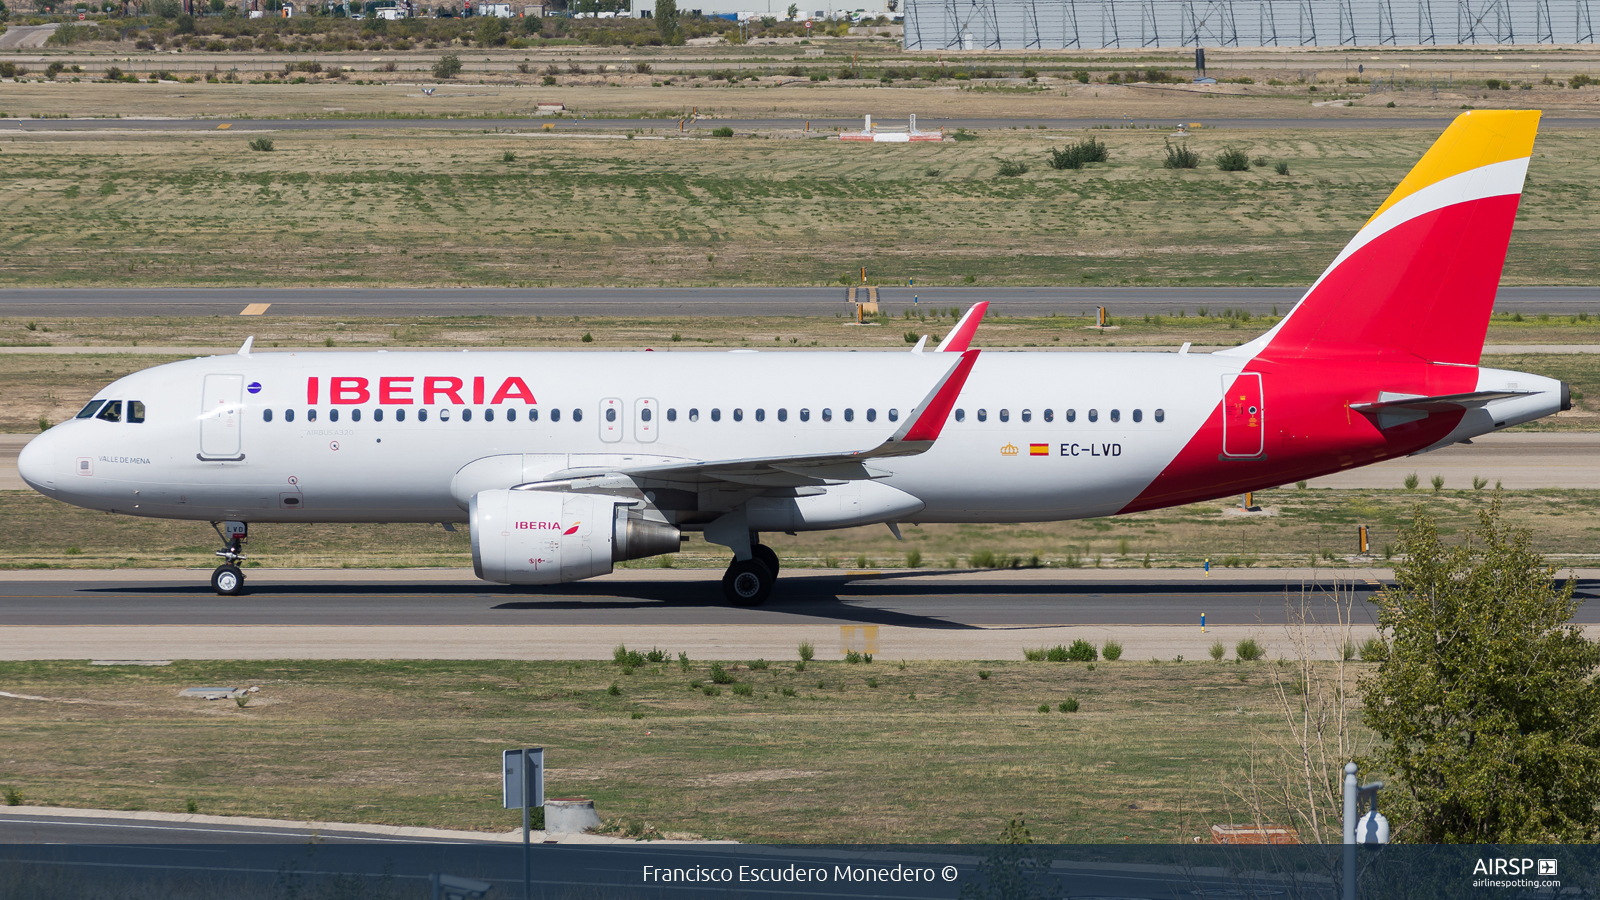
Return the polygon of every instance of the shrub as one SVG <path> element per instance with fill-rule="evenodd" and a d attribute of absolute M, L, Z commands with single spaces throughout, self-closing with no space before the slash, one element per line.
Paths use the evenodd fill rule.
<path fill-rule="evenodd" d="M 1208 652 L 1212 660 L 1217 661 L 1221 661 L 1225 655 L 1226 651 L 1223 641 L 1217 640 L 1210 647 Z"/>
<path fill-rule="evenodd" d="M 726 138 L 734 136 L 734 132 L 732 128 L 728 126 L 723 126 L 715 129 L 711 132 L 714 137 L 722 137 Z"/>
<path fill-rule="evenodd" d="M 1024 648 L 1024 660 L 1034 662 L 1045 661 L 1047 652 L 1044 648 L 1034 649 L 1030 649 Z"/>
<path fill-rule="evenodd" d="M 1072 72 L 1072 77 L 1080 83 L 1085 84 L 1090 83 L 1090 74 L 1088 70 L 1084 69 L 1079 69 Z"/>
<path fill-rule="evenodd" d="M 956 133 L 951 137 L 956 142 L 963 142 L 974 141 L 978 139 L 977 135 L 966 131 L 962 129 L 958 129 Z"/>
<path fill-rule="evenodd" d="M 1581 73 L 1571 77 L 1569 81 L 1569 86 L 1575 89 L 1590 85 L 1596 83 L 1595 79 L 1587 74 Z M 1504 89 L 1510 90 L 1510 84 L 1506 81 Z"/>
<path fill-rule="evenodd" d="M 1274 166 L 1274 171 L 1281 176 L 1286 176 L 1290 174 L 1290 169 L 1289 164 L 1285 161 L 1279 161 Z"/>
<path fill-rule="evenodd" d="M 252 151 L 265 152 L 271 152 L 275 149 L 273 141 L 267 138 L 258 138 L 249 142 L 249 147 Z"/>
<path fill-rule="evenodd" d="M 637 711 L 635 711 L 630 714 L 630 718 L 633 720 L 642 720 L 644 717 L 644 713 Z"/>
<path fill-rule="evenodd" d="M 978 670 L 978 674 L 981 680 L 989 680 L 992 674 L 991 670 L 983 670 Z"/>
<path fill-rule="evenodd" d="M 785 697 L 795 697 L 797 693 L 794 688 L 788 687 L 784 687 L 781 694 Z"/>
<path fill-rule="evenodd" d="M 746 683 L 739 683 L 733 685 L 731 689 L 734 695 L 748 697 L 753 695 L 753 689 L 751 685 Z"/>
<path fill-rule="evenodd" d="M 798 646 L 798 655 L 803 662 L 810 662 L 814 657 L 815 649 L 813 644 L 808 641 L 803 641 Z"/>
<path fill-rule="evenodd" d="M 721 688 L 711 685 L 705 685 L 700 688 L 702 692 L 705 696 L 712 697 L 716 697 L 722 694 Z"/>
<path fill-rule="evenodd" d="M 1123 650 L 1121 643 L 1114 640 L 1106 640 L 1101 649 L 1101 652 L 1105 660 L 1112 661 L 1120 660 Z"/>
<path fill-rule="evenodd" d="M 976 552 L 970 555 L 969 560 L 969 565 L 974 568 L 994 568 L 996 565 L 996 557 L 993 551 L 985 549 Z"/>
<path fill-rule="evenodd" d="M 1075 698 L 1068 698 L 1067 700 L 1059 704 L 1059 711 L 1066 713 L 1074 713 L 1080 710 L 1079 701 Z"/>
<path fill-rule="evenodd" d="M 1038 713 L 1049 713 L 1051 707 L 1047 704 L 1040 704 L 1038 707 Z"/>
<path fill-rule="evenodd" d="M 1105 162 L 1109 158 L 1106 146 L 1091 136 L 1080 141 L 1060 149 L 1051 149 L 1048 164 L 1051 168 L 1059 170 L 1081 170 L 1085 164 L 1092 162 Z"/>
<path fill-rule="evenodd" d="M 448 79 L 452 78 L 461 72 L 463 67 L 458 55 L 452 53 L 443 55 L 432 67 L 432 74 L 438 79 Z"/>
<path fill-rule="evenodd" d="M 1072 661 L 1093 662 L 1098 658 L 1098 653 L 1093 644 L 1083 639 L 1075 639 L 1067 652 L 1067 659 Z"/>
<path fill-rule="evenodd" d="M 1236 644 L 1235 653 L 1239 660 L 1253 661 L 1262 659 L 1265 655 L 1265 647 L 1252 638 L 1244 638 Z"/>
<path fill-rule="evenodd" d="M 1415 490 L 1419 484 L 1419 480 L 1416 473 L 1411 473 L 1404 478 L 1404 487 L 1408 490 Z"/>
<path fill-rule="evenodd" d="M 1442 476 L 1436 474 L 1431 480 L 1431 485 L 1436 493 L 1442 491 L 1444 484 L 1444 480 Z"/>
<path fill-rule="evenodd" d="M 669 659 L 669 655 L 667 651 L 663 651 L 658 648 L 653 647 L 651 651 L 647 652 L 643 657 L 647 662 L 654 663 L 662 663 Z"/>
<path fill-rule="evenodd" d="M 1045 660 L 1052 662 L 1064 662 L 1068 660 L 1067 649 L 1064 645 L 1059 644 L 1054 647 L 1048 649 L 1045 653 Z"/>
<path fill-rule="evenodd" d="M 23 804 L 24 796 L 22 792 L 13 786 L 7 786 L 4 791 L 4 799 L 7 806 L 19 806 Z"/>
<path fill-rule="evenodd" d="M 501 162 L 510 163 L 516 162 L 517 156 L 515 152 L 510 150 L 506 150 L 502 154 Z"/>
<path fill-rule="evenodd" d="M 1387 658 L 1389 650 L 1387 643 L 1380 636 L 1370 636 L 1361 643 L 1358 651 L 1360 659 L 1365 662 L 1378 662 Z"/>
<path fill-rule="evenodd" d="M 710 670 L 711 680 L 716 684 L 733 684 L 736 680 L 733 675 L 726 670 L 720 662 L 712 662 Z"/>
<path fill-rule="evenodd" d="M 860 664 L 863 660 L 862 654 L 859 652 L 854 650 L 850 650 L 846 652 L 844 661 L 848 664 Z"/>
<path fill-rule="evenodd" d="M 1189 148 L 1187 144 L 1173 144 L 1169 141 L 1166 145 L 1166 155 L 1162 165 L 1167 169 L 1192 169 L 1197 167 L 1200 161 L 1200 153 Z"/>
<path fill-rule="evenodd" d="M 1253 166 L 1257 168 L 1263 168 L 1268 165 L 1269 161 L 1265 156 L 1257 156 L 1251 160 Z"/>
<path fill-rule="evenodd" d="M 592 343 L 594 339 L 591 332 L 586 332 L 580 339 L 581 342 L 586 343 Z"/>
<path fill-rule="evenodd" d="M 1017 177 L 1026 174 L 1029 170 L 1028 166 L 1024 163 L 1014 160 L 1006 160 L 1001 162 L 996 173 L 1002 177 Z"/>
<path fill-rule="evenodd" d="M 1341 659 L 1344 661 L 1350 661 L 1356 658 L 1359 652 L 1356 643 L 1346 640 L 1341 643 L 1340 647 Z"/>
<path fill-rule="evenodd" d="M 678 655 L 678 663 L 681 671 L 687 673 L 690 668 L 690 661 L 686 652 L 680 651 Z"/>
<path fill-rule="evenodd" d="M 191 798 L 186 800 L 185 805 L 185 811 L 190 814 L 195 814 L 199 812 L 199 805 L 196 799 Z"/>
<path fill-rule="evenodd" d="M 643 666 L 647 660 L 644 655 L 636 651 L 630 651 L 623 645 L 619 644 L 613 651 L 613 664 L 630 668 Z"/>
<path fill-rule="evenodd" d="M 620 696 L 622 692 L 618 683 L 613 681 L 607 689 L 607 694 L 611 696 Z"/>
<path fill-rule="evenodd" d="M 1248 155 L 1243 149 L 1229 147 L 1224 149 L 1217 155 L 1216 162 L 1217 167 L 1223 171 L 1246 171 L 1251 167 Z"/>
<path fill-rule="evenodd" d="M 558 83 L 556 77 L 552 75 L 543 75 L 541 78 L 541 84 L 544 86 L 554 86 Z"/>
<path fill-rule="evenodd" d="M 922 564 L 922 557 L 919 550 L 914 549 L 906 553 L 906 564 L 908 568 L 919 568 Z"/>

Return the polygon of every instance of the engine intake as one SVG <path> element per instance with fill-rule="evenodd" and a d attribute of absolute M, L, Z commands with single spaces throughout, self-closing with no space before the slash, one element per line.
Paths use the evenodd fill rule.
<path fill-rule="evenodd" d="M 681 548 L 681 532 L 674 526 L 645 517 L 624 500 L 608 495 L 565 492 L 486 490 L 472 495 L 469 511 L 474 569 L 480 579 L 507 584 L 550 584 L 574 581 L 610 573 L 614 562 L 674 552 Z"/>

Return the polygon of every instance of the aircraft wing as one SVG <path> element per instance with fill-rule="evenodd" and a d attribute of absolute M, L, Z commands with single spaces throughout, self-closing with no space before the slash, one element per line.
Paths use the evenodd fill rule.
<path fill-rule="evenodd" d="M 941 433 L 956 400 L 981 351 L 976 349 L 964 351 L 896 431 L 873 448 L 826 453 L 686 462 L 605 469 L 572 469 L 554 473 L 544 481 L 518 486 L 522 490 L 558 489 L 575 481 L 617 474 L 638 481 L 684 484 L 716 482 L 773 487 L 793 487 L 883 477 L 890 473 L 870 466 L 871 460 L 920 454 L 931 448 Z"/>
<path fill-rule="evenodd" d="M 948 352 L 961 353 L 967 350 L 989 307 L 989 301 L 983 301 L 973 305 L 939 344 L 934 352 Z"/>

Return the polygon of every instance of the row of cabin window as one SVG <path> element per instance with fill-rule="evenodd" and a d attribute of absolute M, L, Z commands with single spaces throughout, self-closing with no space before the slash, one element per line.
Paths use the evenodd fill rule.
<path fill-rule="evenodd" d="M 810 408 L 798 409 L 798 419 L 803 422 L 810 422 L 812 414 Z M 872 407 L 864 411 L 866 422 L 876 422 L 879 412 Z M 687 419 L 691 422 L 699 422 L 700 414 L 699 408 L 690 408 L 687 412 Z M 775 411 L 778 422 L 788 422 L 789 412 L 786 408 L 780 408 Z M 711 408 L 708 413 L 712 422 L 719 422 L 722 418 L 722 411 L 718 408 Z M 820 412 L 821 421 L 832 421 L 834 414 L 832 408 L 823 408 Z M 733 422 L 744 421 L 745 411 L 741 408 L 733 408 L 732 413 Z M 766 420 L 766 409 L 758 408 L 753 411 L 754 421 L 761 422 Z M 856 414 L 854 408 L 845 408 L 843 412 L 843 419 L 848 422 L 854 421 Z M 886 414 L 889 422 L 898 421 L 899 413 L 897 409 L 889 409 Z M 678 411 L 674 408 L 669 408 L 666 413 L 667 421 L 677 421 Z M 614 421 L 613 415 L 616 410 L 607 410 L 608 421 Z M 648 409 L 641 411 L 641 418 L 648 422 Z"/>
<path fill-rule="evenodd" d="M 347 410 L 350 422 L 361 422 L 363 417 L 362 409 L 356 408 Z M 519 412 L 513 407 L 503 410 L 505 421 L 517 422 Z M 460 421 L 469 422 L 474 419 L 474 409 L 464 408 L 459 411 Z M 483 421 L 492 422 L 496 420 L 496 409 L 486 408 L 482 411 Z M 424 422 L 429 419 L 429 410 L 425 408 L 414 409 L 417 421 Z M 383 422 L 385 418 L 385 409 L 377 408 L 372 411 L 372 422 Z M 549 409 L 548 414 L 549 421 L 558 422 L 562 420 L 562 409 Z M 340 422 L 341 409 L 328 409 L 328 422 Z M 406 408 L 393 409 L 394 421 L 406 422 Z M 450 421 L 451 411 L 448 407 L 437 410 L 437 418 L 441 421 Z M 313 408 L 305 411 L 306 422 L 318 422 L 318 410 Z M 539 421 L 541 411 L 536 408 L 527 409 L 528 421 Z M 295 409 L 284 409 L 283 420 L 291 423 L 295 421 L 296 413 Z M 265 423 L 274 421 L 274 411 L 269 408 L 262 411 L 262 419 Z M 574 408 L 571 412 L 571 421 L 582 422 L 583 410 Z M 614 416 L 615 410 L 608 410 Z M 648 414 L 643 417 L 648 421 Z"/>
<path fill-rule="evenodd" d="M 1075 409 L 1064 409 L 1062 415 L 1065 422 L 1076 422 L 1077 413 Z M 1112 408 L 1109 412 L 1108 419 L 1112 422 L 1120 422 L 1122 414 L 1120 409 Z M 1055 419 L 1054 410 L 1046 408 L 1042 412 L 1042 421 L 1052 423 Z M 1020 420 L 1025 423 L 1032 421 L 1033 415 L 1031 409 L 1022 409 L 1019 416 Z M 1097 422 L 1099 418 L 1099 410 L 1091 408 L 1087 410 L 1086 419 L 1090 422 Z M 1133 409 L 1131 413 L 1132 422 L 1138 423 L 1143 421 L 1143 409 Z M 1009 422 L 1011 412 L 1007 409 L 999 409 L 997 418 L 1002 422 Z M 1163 409 L 1158 408 L 1153 411 L 1154 422 L 1164 422 L 1165 414 Z M 956 409 L 953 416 L 957 422 L 965 422 L 966 414 L 965 409 Z M 976 411 L 976 421 L 985 422 L 988 416 L 987 410 L 981 408 Z"/>
<path fill-rule="evenodd" d="M 93 418 L 109 422 L 124 422 L 124 400 L 91 400 L 75 417 L 81 419 Z M 145 422 L 145 404 L 141 401 L 131 400 L 126 402 L 126 422 L 137 424 Z"/>

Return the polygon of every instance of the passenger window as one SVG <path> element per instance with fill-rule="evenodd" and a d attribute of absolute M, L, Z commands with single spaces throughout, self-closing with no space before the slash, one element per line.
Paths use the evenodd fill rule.
<path fill-rule="evenodd" d="M 402 408 L 395 411 L 395 420 L 398 422 L 404 422 L 406 417 L 406 410 Z M 292 410 L 289 413 L 292 421 Z"/>
<path fill-rule="evenodd" d="M 959 409 L 959 408 L 955 410 L 955 420 L 958 422 L 964 422 L 965 417 L 965 413 L 964 409 Z"/>
<path fill-rule="evenodd" d="M 1116 409 L 1112 409 L 1110 412 L 1109 418 L 1111 422 L 1120 422 L 1120 410 Z"/>
<path fill-rule="evenodd" d="M 899 417 L 898 410 L 893 408 L 892 408 L 887 411 L 887 417 L 890 422 L 896 422 Z"/>
<path fill-rule="evenodd" d="M 644 422 L 650 422 L 653 416 L 652 411 L 648 406 L 640 410 L 640 419 Z"/>
<path fill-rule="evenodd" d="M 786 408 L 779 408 L 777 411 L 777 418 L 779 422 L 787 422 L 788 414 Z"/>
<path fill-rule="evenodd" d="M 986 409 L 978 409 L 976 413 L 976 417 L 979 422 L 985 422 L 987 418 L 987 414 Z"/>
<path fill-rule="evenodd" d="M 76 416 L 76 418 L 91 418 L 106 401 L 104 400 L 91 400 Z"/>
<path fill-rule="evenodd" d="M 528 420 L 531 422 L 537 422 L 539 419 L 539 411 L 536 407 L 528 410 Z"/>
<path fill-rule="evenodd" d="M 821 414 L 822 419 L 825 423 L 831 421 L 832 417 L 832 413 L 831 408 L 823 408 Z"/>
<path fill-rule="evenodd" d="M 1064 418 L 1069 423 L 1075 422 L 1076 416 L 1076 410 L 1069 408 L 1064 411 Z"/>
<path fill-rule="evenodd" d="M 844 411 L 844 420 L 851 423 L 854 419 L 854 413 L 853 408 L 846 408 Z"/>
<path fill-rule="evenodd" d="M 582 409 L 574 409 L 572 412 L 572 417 L 574 422 L 581 422 L 583 417 Z"/>
<path fill-rule="evenodd" d="M 425 422 L 428 418 L 428 410 L 424 408 L 417 410 L 417 420 L 420 422 Z M 445 417 L 447 420 L 447 415 Z"/>
<path fill-rule="evenodd" d="M 330 409 L 329 418 L 330 422 L 337 422 L 339 419 L 339 410 L 335 409 Z"/>
<path fill-rule="evenodd" d="M 743 413 L 742 408 L 735 408 L 733 411 L 733 420 L 738 422 L 743 420 Z"/>
<path fill-rule="evenodd" d="M 675 408 L 669 408 L 666 413 L 667 421 L 672 422 L 677 421 L 677 412 Z"/>
<path fill-rule="evenodd" d="M 1087 418 L 1089 422 L 1096 422 L 1098 418 L 1098 411 L 1095 409 L 1090 409 L 1087 413 Z"/>
<path fill-rule="evenodd" d="M 1137 423 L 1142 421 L 1142 410 L 1138 409 L 1132 410 L 1132 418 L 1133 422 Z"/>
<path fill-rule="evenodd" d="M 758 408 L 755 412 L 755 420 L 758 422 L 762 422 L 765 418 L 765 414 L 764 409 Z"/>
<path fill-rule="evenodd" d="M 470 422 L 473 415 L 473 410 L 469 408 L 461 410 L 461 421 L 466 422 Z"/>
<path fill-rule="evenodd" d="M 1020 420 L 1025 423 L 1030 422 L 1032 417 L 1031 410 L 1025 409 L 1020 412 Z"/>
<path fill-rule="evenodd" d="M 510 408 L 506 410 L 506 421 L 511 422 L 515 422 L 517 418 L 517 410 L 514 408 Z"/>
<path fill-rule="evenodd" d="M 121 422 L 122 401 L 114 401 L 107 402 L 96 417 L 101 420 L 109 422 Z"/>
<path fill-rule="evenodd" d="M 384 418 L 384 412 L 382 408 L 375 408 L 373 416 L 375 422 L 382 422 Z"/>
<path fill-rule="evenodd" d="M 351 410 L 352 421 L 356 422 L 360 422 L 362 418 L 362 412 L 359 408 Z"/>
<path fill-rule="evenodd" d="M 484 418 L 486 422 L 490 422 L 494 421 L 495 414 L 493 408 L 486 408 L 484 412 Z M 507 411 L 509 412 L 514 415 L 514 411 Z"/>
<path fill-rule="evenodd" d="M 145 419 L 145 404 L 141 401 L 128 401 L 128 421 L 131 423 L 143 423 Z"/>
<path fill-rule="evenodd" d="M 317 421 L 318 415 L 317 410 L 314 408 L 307 411 L 307 422 L 313 422 Z"/>
<path fill-rule="evenodd" d="M 876 419 L 876 410 L 870 407 L 866 412 L 866 420 L 873 423 Z"/>
<path fill-rule="evenodd" d="M 999 412 L 999 420 L 1002 422 L 1009 422 L 1009 409 L 1001 409 Z"/>
<path fill-rule="evenodd" d="M 697 408 L 690 408 L 688 412 L 688 420 L 691 422 L 697 422 L 699 418 L 699 412 Z"/>
<path fill-rule="evenodd" d="M 284 412 L 284 416 L 285 422 L 293 423 L 295 417 L 295 413 L 293 409 L 286 409 Z M 399 417 L 403 420 L 403 414 Z"/>
<path fill-rule="evenodd" d="M 803 422 L 808 422 L 810 418 L 810 412 L 808 408 L 802 408 L 799 413 L 800 421 Z"/>
<path fill-rule="evenodd" d="M 1157 408 L 1154 412 L 1154 420 L 1158 423 L 1164 422 L 1164 409 Z"/>
<path fill-rule="evenodd" d="M 710 415 L 712 422 L 720 422 L 721 416 L 720 408 L 713 408 Z"/>
<path fill-rule="evenodd" d="M 273 421 L 273 411 L 270 409 L 263 409 L 263 421 L 269 423 Z"/>
<path fill-rule="evenodd" d="M 1054 414 L 1052 409 L 1047 408 L 1043 412 L 1043 421 L 1048 423 L 1054 421 Z"/>

